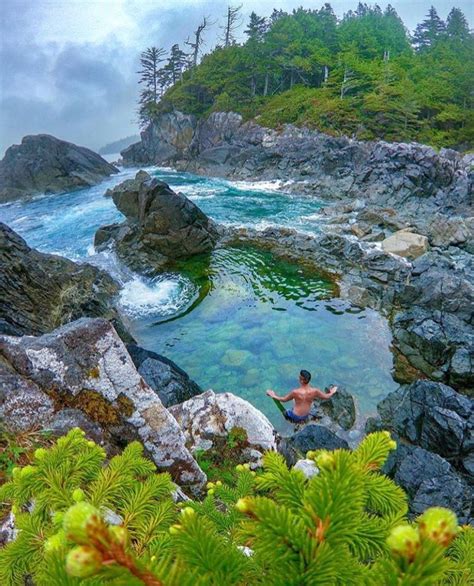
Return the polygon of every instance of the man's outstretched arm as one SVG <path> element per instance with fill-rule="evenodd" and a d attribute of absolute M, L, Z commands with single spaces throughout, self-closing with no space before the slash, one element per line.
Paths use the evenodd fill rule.
<path fill-rule="evenodd" d="M 278 396 L 273 390 L 267 390 L 266 393 L 268 396 L 272 398 L 282 402 L 286 402 L 292 400 L 294 397 L 294 391 L 292 391 L 286 395 L 282 397 Z"/>
<path fill-rule="evenodd" d="M 322 399 L 329 399 L 335 394 L 337 390 L 337 386 L 332 386 L 328 393 L 324 393 L 324 392 L 318 389 L 315 390 L 316 396 Z"/>

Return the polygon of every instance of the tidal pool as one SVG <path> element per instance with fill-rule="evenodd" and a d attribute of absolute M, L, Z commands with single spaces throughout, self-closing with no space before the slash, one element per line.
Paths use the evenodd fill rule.
<path fill-rule="evenodd" d="M 275 259 L 271 254 L 251 248 L 233 248 L 218 250 L 209 258 L 198 258 L 173 268 L 173 272 L 150 279 L 134 274 L 123 266 L 112 253 L 94 254 L 93 235 L 99 226 L 124 219 L 110 198 L 102 197 L 106 189 L 135 175 L 137 169 L 127 169 L 94 187 L 60 195 L 41 196 L 0 205 L 0 218 L 23 236 L 31 246 L 78 260 L 94 263 L 107 270 L 122 284 L 120 305 L 139 344 L 171 358 L 205 389 L 234 392 L 260 408 L 281 431 L 286 426 L 274 403 L 264 395 L 269 387 L 282 394 L 296 385 L 299 370 L 304 367 L 313 373 L 314 383 L 322 387 L 333 383 L 343 385 L 356 396 L 360 410 L 365 414 L 372 412 L 378 400 L 397 386 L 392 379 L 391 335 L 386 321 L 376 312 L 369 310 L 360 311 L 334 298 L 334 285 L 312 271 Z M 275 191 L 275 185 L 227 181 L 154 168 L 148 171 L 189 197 L 215 221 L 258 227 L 276 224 L 311 232 L 318 232 L 321 203 L 310 197 Z"/>
<path fill-rule="evenodd" d="M 375 311 L 356 308 L 334 297 L 334 284 L 308 269 L 276 259 L 272 254 L 250 247 L 218 249 L 209 257 L 186 262 L 177 267 L 179 274 L 169 274 L 153 285 L 156 291 L 168 290 L 169 297 L 159 302 L 173 306 L 173 298 L 182 299 L 187 296 L 186 303 L 172 313 L 166 311 L 159 315 L 149 307 L 140 315 L 134 314 L 132 333 L 144 347 L 163 354 L 172 359 L 204 388 L 232 392 L 248 400 L 266 414 L 277 428 L 284 432 L 287 427 L 275 405 L 264 393 L 270 388 L 282 394 L 296 386 L 299 372 L 303 367 L 312 373 L 314 384 L 323 387 L 332 384 L 343 386 L 355 396 L 361 413 L 366 414 L 373 412 L 378 401 L 397 386 L 391 377 L 392 357 L 390 350 L 391 335 L 386 321 Z"/>

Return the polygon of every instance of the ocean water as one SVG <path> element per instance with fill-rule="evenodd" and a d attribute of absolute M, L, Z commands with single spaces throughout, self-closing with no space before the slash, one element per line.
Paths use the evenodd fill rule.
<path fill-rule="evenodd" d="M 269 253 L 249 247 L 229 248 L 177 264 L 169 272 L 152 279 L 135 274 L 121 264 L 112 252 L 95 254 L 93 239 L 97 227 L 123 219 L 110 198 L 102 197 L 106 189 L 134 175 L 137 170 L 125 169 L 119 174 L 94 187 L 60 195 L 37 196 L 27 201 L 15 202 L 0 206 L 0 219 L 22 235 L 30 245 L 43 251 L 60 254 L 77 261 L 87 260 L 109 271 L 123 285 L 117 302 L 120 310 L 128 317 L 132 332 L 140 345 L 171 358 L 205 389 L 212 388 L 217 392 L 230 391 L 248 400 L 264 412 L 281 431 L 288 429 L 275 405 L 264 393 L 269 387 L 282 394 L 296 386 L 299 369 L 312 371 L 314 383 L 321 387 L 337 383 L 355 395 L 360 413 L 367 415 L 374 412 L 376 403 L 397 386 L 392 379 L 391 335 L 386 321 L 374 310 L 361 310 L 334 298 L 334 285 L 320 275 L 305 268 L 276 259 Z M 188 196 L 208 215 L 219 222 L 260 227 L 280 225 L 317 233 L 321 203 L 312 198 L 277 191 L 279 184 L 237 182 L 201 177 L 162 168 L 147 170 Z"/>

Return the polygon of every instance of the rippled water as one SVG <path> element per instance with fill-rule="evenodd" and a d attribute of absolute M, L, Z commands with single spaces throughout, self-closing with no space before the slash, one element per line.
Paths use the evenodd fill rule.
<path fill-rule="evenodd" d="M 94 254 L 92 242 L 95 231 L 101 225 L 118 221 L 122 218 L 110 198 L 102 197 L 106 189 L 134 175 L 137 170 L 125 170 L 120 174 L 92 188 L 61 195 L 44 196 L 0 206 L 0 218 L 25 237 L 30 245 L 44 251 L 59 253 L 75 260 L 85 259 L 105 268 L 123 284 L 118 302 L 121 309 L 131 320 L 132 332 L 140 344 L 173 359 L 204 388 L 233 392 L 249 400 L 267 414 L 278 428 L 283 429 L 282 419 L 274 404 L 264 394 L 269 387 L 283 394 L 296 384 L 299 370 L 304 367 L 313 373 L 315 383 L 322 387 L 333 383 L 343 385 L 356 396 L 362 413 L 372 412 L 378 400 L 396 387 L 391 377 L 390 333 L 386 321 L 373 311 L 355 309 L 333 298 L 333 284 L 301 267 L 277 260 L 268 253 L 251 248 L 235 248 L 215 251 L 210 257 L 199 257 L 176 266 L 172 271 L 151 280 L 135 274 L 123 267 L 112 253 Z M 153 173 L 195 201 L 205 213 L 220 222 L 260 226 L 278 224 L 306 231 L 317 231 L 320 203 L 311 198 L 277 192 L 272 184 L 234 182 L 198 177 L 165 169 L 154 169 Z"/>

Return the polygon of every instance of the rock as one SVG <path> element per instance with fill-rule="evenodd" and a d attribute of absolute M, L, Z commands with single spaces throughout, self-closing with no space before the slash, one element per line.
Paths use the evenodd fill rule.
<path fill-rule="evenodd" d="M 382 248 L 385 252 L 387 252 L 408 258 L 414 259 L 420 256 L 426 252 L 428 248 L 428 238 L 405 230 L 401 230 L 381 242 Z"/>
<path fill-rule="evenodd" d="M 456 468 L 463 469 L 463 461 L 471 458 L 474 452 L 474 405 L 472 401 L 444 384 L 428 381 L 420 380 L 408 386 L 401 387 L 389 395 L 378 404 L 377 408 L 381 421 L 385 428 L 391 430 L 409 442 L 434 452 L 448 459 Z"/>
<path fill-rule="evenodd" d="M 296 463 L 293 468 L 295 470 L 300 470 L 304 475 L 307 479 L 311 479 L 319 473 L 319 470 L 313 460 L 303 459 L 299 459 Z"/>
<path fill-rule="evenodd" d="M 93 427 L 93 438 L 100 436 L 100 443 L 118 450 L 132 440 L 139 440 L 160 470 L 169 471 L 176 482 L 192 491 L 199 491 L 205 482 L 205 476 L 185 446 L 185 438 L 175 420 L 162 404 L 158 396 L 140 377 L 124 345 L 108 321 L 101 319 L 84 318 L 39 337 L 0 337 L 0 423 L 11 432 L 24 432 L 34 428 L 67 430 L 71 422 L 82 422 L 76 415 L 78 410 L 87 418 L 86 433 Z"/>
<path fill-rule="evenodd" d="M 59 256 L 41 253 L 29 247 L 23 239 L 6 225 L 0 222 L 0 264 L 2 268 L 0 275 L 0 333 L 15 335 L 31 334 L 36 335 L 46 333 L 61 325 L 84 316 L 103 317 L 111 320 L 120 335 L 128 341 L 132 340 L 112 303 L 119 290 L 119 285 L 105 272 L 89 264 L 80 264 Z"/>
<path fill-rule="evenodd" d="M 343 429 L 348 430 L 352 428 L 356 419 L 356 410 L 353 396 L 343 388 L 338 388 L 338 390 L 334 396 L 328 400 L 320 401 L 319 408 L 335 422 L 340 425 Z"/>
<path fill-rule="evenodd" d="M 332 450 L 349 447 L 347 442 L 339 437 L 333 432 L 321 425 L 313 424 L 308 424 L 299 431 L 291 436 L 288 440 L 289 444 L 301 453 L 304 454 L 311 450 L 316 450 L 323 449 Z"/>
<path fill-rule="evenodd" d="M 230 393 L 221 393 L 217 394 L 209 390 L 169 409 L 170 413 L 175 417 L 186 438 L 186 444 L 191 451 L 201 448 L 208 449 L 220 438 L 225 438 L 233 428 L 243 428 L 247 435 L 248 446 L 261 452 L 276 449 L 276 443 L 274 429 L 270 422 L 261 412 L 246 401 Z"/>
<path fill-rule="evenodd" d="M 112 174 L 117 173 L 118 169 L 109 163 L 99 155 L 84 147 L 80 147 L 49 135 L 42 134 L 33 136 L 25 136 L 20 145 L 14 145 L 7 149 L 4 157 L 0 163 L 0 202 L 38 193 L 59 193 L 93 185 L 101 181 Z"/>
<path fill-rule="evenodd" d="M 172 361 L 163 356 L 135 345 L 129 344 L 127 349 L 138 372 L 149 386 L 157 393 L 161 401 L 165 407 L 181 403 L 203 392 L 201 388 L 181 369 Z"/>
<path fill-rule="evenodd" d="M 143 164 L 168 163 L 185 156 L 192 141 L 197 122 L 195 116 L 183 114 L 177 111 L 162 114 L 154 123 L 148 126 L 141 134 L 141 141 L 132 145 L 120 152 L 125 165 L 129 164 L 133 166 Z"/>
<path fill-rule="evenodd" d="M 474 494 L 466 482 L 456 472 L 446 460 L 439 456 L 419 447 L 399 445 L 396 451 L 392 452 L 382 471 L 392 478 L 399 486 L 405 490 L 409 498 L 409 510 L 412 516 L 416 517 L 431 507 L 445 507 L 451 509 L 457 514 L 460 524 L 467 524 L 472 522 L 473 511 L 472 506 Z"/>
<path fill-rule="evenodd" d="M 174 193 L 167 184 L 151 177 L 143 171 L 139 171 L 134 180 L 128 180 L 115 187 L 111 192 L 114 203 L 127 219 L 123 224 L 101 227 L 96 235 L 95 244 L 99 249 L 113 243 L 119 256 L 134 269 L 144 272 L 154 272 L 164 267 L 169 261 L 210 252 L 213 248 L 217 239 L 217 231 L 212 221 L 193 203 L 183 195 Z"/>
<path fill-rule="evenodd" d="M 173 160 L 184 169 L 206 174 L 238 179 L 249 179 L 294 181 L 294 190 L 304 190 L 323 199 L 349 202 L 345 213 L 360 214 L 359 220 L 375 206 L 380 209 L 396 209 L 396 216 L 390 220 L 385 213 L 379 227 L 398 230 L 412 225 L 420 234 L 430 237 L 430 223 L 437 214 L 464 217 L 472 204 L 471 195 L 474 181 L 469 159 L 453 151 L 435 152 L 432 148 L 418 144 L 389 143 L 384 141 L 364 142 L 342 137 L 332 137 L 314 130 L 285 125 L 277 130 L 265 128 L 252 121 L 244 123 L 240 115 L 230 112 L 215 112 L 197 123 L 193 117 L 175 111 L 158 116 L 142 135 L 141 142 L 122 152 L 125 164 L 158 164 Z"/>

